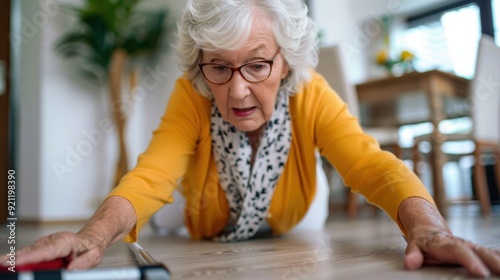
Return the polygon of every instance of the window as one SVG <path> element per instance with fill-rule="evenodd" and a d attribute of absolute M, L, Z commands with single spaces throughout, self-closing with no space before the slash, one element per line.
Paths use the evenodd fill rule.
<path fill-rule="evenodd" d="M 443 71 L 453 72 L 457 75 L 467 78 L 472 78 L 474 74 L 477 46 L 478 41 L 481 33 L 481 21 L 479 7 L 474 3 L 448 10 L 420 19 L 416 22 L 410 23 L 410 27 L 403 34 L 403 47 L 414 52 L 416 58 L 414 67 L 418 71 L 425 71 L 433 69 L 439 69 Z M 493 1 L 500 2 L 500 0 L 494 0 Z"/>
<path fill-rule="evenodd" d="M 414 67 L 418 71 L 427 71 L 433 69 L 456 73 L 454 74 L 470 79 L 474 76 L 477 49 L 477 45 L 482 32 L 489 34 L 494 30 L 497 34 L 496 39 L 499 43 L 500 21 L 500 0 L 461 0 L 455 3 L 441 8 L 408 18 L 408 27 L 403 33 L 402 44 L 404 48 L 414 52 L 416 58 Z M 432 126 L 429 122 L 423 124 L 401 127 L 400 132 L 401 139 L 400 146 L 413 146 L 413 137 L 432 132 Z M 438 129 L 444 133 L 455 133 L 459 132 L 466 133 L 472 129 L 472 123 L 469 117 L 441 121 Z M 495 30 L 492 24 L 490 15 L 496 16 Z"/>

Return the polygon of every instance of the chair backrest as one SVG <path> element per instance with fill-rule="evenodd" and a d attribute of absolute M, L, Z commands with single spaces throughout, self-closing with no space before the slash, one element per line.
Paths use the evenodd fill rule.
<path fill-rule="evenodd" d="M 330 85 L 348 105 L 351 113 L 359 118 L 359 104 L 354 86 L 347 80 L 344 58 L 341 52 L 341 48 L 338 44 L 333 46 L 328 46 L 320 47 L 318 56 L 319 60 L 316 70 L 322 75 L 323 75 Z"/>
<path fill-rule="evenodd" d="M 475 74 L 471 84 L 471 104 L 473 123 L 473 131 L 475 139 L 480 141 L 500 144 L 500 47 L 496 46 L 493 38 L 487 35 L 483 35 L 479 42 Z"/>

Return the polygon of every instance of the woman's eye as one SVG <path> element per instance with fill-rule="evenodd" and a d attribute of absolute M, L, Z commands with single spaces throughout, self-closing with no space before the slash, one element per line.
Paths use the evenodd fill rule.
<path fill-rule="evenodd" d="M 255 71 L 260 71 L 265 69 L 267 65 L 268 64 L 260 63 L 256 63 L 248 65 L 250 70 Z"/>
<path fill-rule="evenodd" d="M 227 66 L 219 65 L 214 65 L 212 68 L 213 71 L 218 72 L 223 72 L 229 68 Z"/>

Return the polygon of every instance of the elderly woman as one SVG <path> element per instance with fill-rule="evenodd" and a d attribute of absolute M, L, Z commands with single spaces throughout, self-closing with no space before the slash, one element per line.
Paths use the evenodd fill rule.
<path fill-rule="evenodd" d="M 275 235 L 286 234 L 301 222 L 316 200 L 325 199 L 317 195 L 317 151 L 336 167 L 353 191 L 361 193 L 372 203 L 382 208 L 400 227 L 408 242 L 404 263 L 408 269 L 416 269 L 426 262 L 463 265 L 471 275 L 483 276 L 500 272 L 499 252 L 478 246 L 468 241 L 453 236 L 419 179 L 390 153 L 382 151 L 374 139 L 363 133 L 356 119 L 349 112 L 346 105 L 314 69 L 317 62 L 316 27 L 307 15 L 307 7 L 299 0 L 194 0 L 189 3 L 178 26 L 180 66 L 186 73 L 178 79 L 162 120 L 148 148 L 139 158 L 136 168 L 125 176 L 86 225 L 77 233 L 59 233 L 45 237 L 18 253 L 18 265 L 66 256 L 70 261 L 68 269 L 82 269 L 98 265 L 108 245 L 122 238 L 129 242 L 135 241 L 141 228 L 164 204 L 171 203 L 174 190 L 182 183 L 182 194 L 185 199 L 184 220 L 192 239 L 211 239 L 224 242 L 247 240 L 267 228 Z"/>

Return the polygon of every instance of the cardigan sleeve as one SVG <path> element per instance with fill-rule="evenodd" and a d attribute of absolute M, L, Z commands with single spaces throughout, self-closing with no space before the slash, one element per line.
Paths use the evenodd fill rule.
<path fill-rule="evenodd" d="M 137 218 L 137 223 L 130 233 L 125 238 L 125 242 L 132 242 L 137 239 L 138 233 L 151 216 L 165 204 L 173 201 L 173 192 L 177 186 L 180 178 L 185 174 L 190 157 L 195 151 L 199 136 L 199 130 L 200 116 L 196 106 L 199 102 L 196 98 L 202 97 L 189 92 L 193 90 L 186 79 L 179 79 L 175 86 L 160 124 L 157 130 L 153 132 L 153 136 L 146 151 L 139 156 L 137 166 L 123 177 L 119 184 L 108 196 L 121 196 L 128 200 L 134 208 Z"/>
<path fill-rule="evenodd" d="M 398 209 L 400 204 L 409 197 L 421 197 L 434 204 L 433 199 L 417 176 L 400 160 L 391 153 L 381 150 L 379 145 L 374 138 L 364 133 L 356 118 L 350 114 L 347 106 L 320 75 L 316 74 L 314 81 L 308 88 L 308 94 L 312 96 L 310 108 L 316 108 L 312 111 L 316 142 L 321 152 L 336 169 L 343 178 L 345 185 L 351 187 L 352 191 L 364 195 L 368 201 L 384 209 L 391 218 L 397 222 L 402 232 L 406 234 L 403 226 L 398 218 Z"/>

